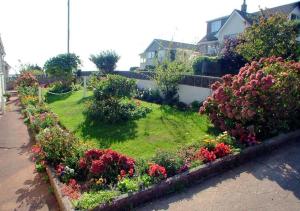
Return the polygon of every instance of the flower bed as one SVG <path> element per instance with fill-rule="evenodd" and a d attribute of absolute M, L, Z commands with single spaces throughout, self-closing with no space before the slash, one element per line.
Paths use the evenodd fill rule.
<path fill-rule="evenodd" d="M 63 196 L 65 200 L 59 200 L 62 207 L 65 202 L 67 196 L 74 207 L 80 209 L 96 209 L 103 210 L 124 209 L 132 205 L 136 206 L 137 204 L 176 190 L 179 186 L 191 184 L 195 180 L 212 175 L 229 166 L 248 159 L 259 153 L 269 149 L 273 146 L 283 142 L 282 141 L 299 135 L 299 131 L 276 141 L 272 140 L 247 148 L 250 142 L 241 142 L 229 135 L 226 131 L 213 139 L 207 139 L 198 144 L 184 147 L 173 153 L 160 151 L 150 160 L 136 160 L 109 149 L 96 149 L 73 136 L 69 131 L 59 125 L 59 121 L 56 116 L 49 111 L 44 104 L 40 104 L 35 100 L 26 100 L 36 96 L 36 84 L 30 75 L 29 79 L 32 86 L 26 86 L 19 85 L 19 93 L 26 121 L 34 133 L 38 144 L 33 147 L 33 152 L 35 156 L 37 170 L 43 171 L 47 165 L 47 171 L 59 197 Z M 27 76 L 22 76 L 24 81 Z M 59 183 L 53 181 L 59 179 Z M 51 177 L 55 174 L 55 179 Z"/>

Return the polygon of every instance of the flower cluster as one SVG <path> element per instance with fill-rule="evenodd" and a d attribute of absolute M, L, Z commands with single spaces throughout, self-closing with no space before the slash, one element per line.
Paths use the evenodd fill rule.
<path fill-rule="evenodd" d="M 69 197 L 69 198 L 74 200 L 75 199 L 79 199 L 80 195 L 80 188 L 81 188 L 80 186 L 75 179 L 70 179 L 68 182 L 68 184 L 63 186 L 62 188 L 62 192 L 64 195 Z"/>
<path fill-rule="evenodd" d="M 95 149 L 90 150 L 86 151 L 84 157 L 79 160 L 79 167 L 82 169 L 87 169 L 92 176 L 101 177 L 109 182 L 116 182 L 118 178 L 118 175 L 122 177 L 129 176 L 133 176 L 134 172 L 134 166 L 135 162 L 133 159 L 120 154 L 117 152 L 110 149 L 105 150 Z"/>
<path fill-rule="evenodd" d="M 37 86 L 38 84 L 38 82 L 35 76 L 30 72 L 23 72 L 18 78 L 16 82 L 16 84 L 19 88 L 20 86 L 23 87 L 30 87 Z"/>
<path fill-rule="evenodd" d="M 197 160 L 201 160 L 204 162 L 210 162 L 216 160 L 217 158 L 221 158 L 226 156 L 227 155 L 231 153 L 231 151 L 230 146 L 224 143 L 217 143 L 215 147 L 210 149 L 209 149 L 206 147 L 201 147 L 199 151 L 196 153 L 195 158 Z"/>
<path fill-rule="evenodd" d="M 149 176 L 154 177 L 160 179 L 164 179 L 168 176 L 167 175 L 165 167 L 161 166 L 157 164 L 152 164 L 149 166 L 149 170 L 148 172 Z"/>
<path fill-rule="evenodd" d="M 217 82 L 212 85 L 213 94 L 205 101 L 200 109 L 200 113 L 204 113 L 208 114 L 214 125 L 223 131 L 227 130 L 233 136 L 247 144 L 255 144 L 258 139 L 265 138 L 270 132 L 279 131 L 283 129 L 288 129 L 300 114 L 300 107 L 299 103 L 300 97 L 300 93 L 295 91 L 300 89 L 300 63 L 296 62 L 287 62 L 280 58 L 270 57 L 272 58 L 264 58 L 259 61 L 255 61 L 242 67 L 237 75 L 225 75 L 222 82 Z"/>

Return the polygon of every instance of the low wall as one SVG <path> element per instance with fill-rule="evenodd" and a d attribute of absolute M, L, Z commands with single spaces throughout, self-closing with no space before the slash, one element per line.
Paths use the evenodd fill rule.
<path fill-rule="evenodd" d="M 197 101 L 201 102 L 205 100 L 211 93 L 212 92 L 210 88 L 199 87 L 181 84 L 180 83 L 178 92 L 179 96 L 179 101 L 189 104 L 193 102 L 193 101 Z M 143 89 L 150 89 L 156 90 L 157 88 L 157 86 L 154 81 L 149 80 L 145 80 L 137 79 L 137 84 L 138 88 Z"/>

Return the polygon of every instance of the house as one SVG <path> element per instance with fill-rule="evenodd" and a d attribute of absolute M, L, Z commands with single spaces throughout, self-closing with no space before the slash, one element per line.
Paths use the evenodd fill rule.
<path fill-rule="evenodd" d="M 5 94 L 6 86 L 6 81 L 8 77 L 10 67 L 4 59 L 5 53 L 2 41 L 0 36 L 0 111 L 3 110 L 3 103 L 4 101 L 3 94 Z"/>
<path fill-rule="evenodd" d="M 234 10 L 230 15 L 214 19 L 207 22 L 207 30 L 206 34 L 198 43 L 198 50 L 204 55 L 211 56 L 215 56 L 219 54 L 222 45 L 225 39 L 230 38 L 237 37 L 238 34 L 242 33 L 245 29 L 253 24 L 260 16 L 264 15 L 266 17 L 278 13 L 286 15 L 290 19 L 300 19 L 300 1 L 297 2 L 263 10 L 263 15 L 262 11 L 251 13 L 247 13 L 247 7 L 246 0 L 244 0 L 240 10 Z"/>
<path fill-rule="evenodd" d="M 176 59 L 183 59 L 181 60 L 190 59 L 200 53 L 198 52 L 197 51 L 197 45 L 191 44 L 172 41 L 170 41 L 159 39 L 154 39 L 146 49 L 143 53 L 140 54 L 141 61 L 140 64 L 140 69 L 146 69 L 149 67 L 154 66 L 158 63 L 160 63 L 166 60 L 172 61 Z"/>

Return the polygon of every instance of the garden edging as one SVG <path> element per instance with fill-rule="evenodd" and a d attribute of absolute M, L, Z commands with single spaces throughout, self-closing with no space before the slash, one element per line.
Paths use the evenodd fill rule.
<path fill-rule="evenodd" d="M 146 189 L 138 192 L 127 194 L 122 194 L 110 203 L 102 204 L 92 210 L 106 211 L 113 210 L 128 210 L 141 204 L 152 200 L 159 197 L 173 192 L 189 185 L 197 181 L 198 182 L 239 164 L 241 164 L 247 161 L 251 158 L 258 156 L 279 146 L 295 140 L 295 139 L 300 137 L 300 129 L 292 132 L 284 134 L 281 134 L 277 136 L 266 140 L 260 144 L 245 149 L 239 153 L 236 153 L 217 160 L 189 170 L 183 173 L 176 175 Z M 61 210 L 74 210 L 71 202 L 67 197 L 62 195 L 60 190 L 61 184 L 54 172 L 50 167 L 46 168 L 53 189 Z"/>

